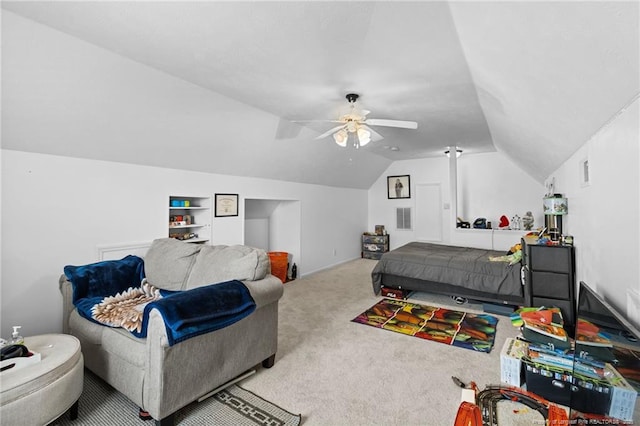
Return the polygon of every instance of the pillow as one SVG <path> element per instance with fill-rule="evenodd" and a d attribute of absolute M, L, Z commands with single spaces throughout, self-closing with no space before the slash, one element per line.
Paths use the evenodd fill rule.
<path fill-rule="evenodd" d="M 149 249 L 145 255 L 145 271 L 147 280 L 153 285 L 158 288 L 168 290 L 183 290 L 186 282 L 197 256 L 203 245 L 181 241 L 171 238 L 161 238 L 153 241 Z"/>
<path fill-rule="evenodd" d="M 125 291 L 113 296 L 106 297 L 96 304 L 91 309 L 91 314 L 92 318 L 101 323 L 111 327 L 121 327 L 137 335 L 141 334 L 144 320 L 143 314 L 146 306 L 153 301 L 158 300 L 162 297 L 160 290 L 156 288 L 144 279 L 140 287 L 132 287 Z"/>
<path fill-rule="evenodd" d="M 74 306 L 78 300 L 85 298 L 102 297 L 114 295 L 130 287 L 138 287 L 145 276 L 144 263 L 143 259 L 137 256 L 129 255 L 120 260 L 115 260 L 103 261 L 86 265 L 78 266 L 68 265 L 64 267 L 64 274 L 71 283 L 73 291 L 72 298 Z"/>
<path fill-rule="evenodd" d="M 220 245 L 218 246 L 204 246 L 199 253 L 187 282 L 186 289 L 190 289 L 210 284 L 233 280 L 245 280 L 254 281 L 262 279 L 269 273 L 270 264 L 268 256 L 264 250 L 242 245 L 227 246 Z"/>

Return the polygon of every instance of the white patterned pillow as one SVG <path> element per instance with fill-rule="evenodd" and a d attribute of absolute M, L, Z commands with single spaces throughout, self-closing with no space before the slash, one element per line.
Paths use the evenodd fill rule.
<path fill-rule="evenodd" d="M 160 290 L 150 284 L 144 278 L 141 287 L 132 288 L 112 296 L 105 297 L 101 303 L 97 304 L 92 307 L 92 318 L 101 323 L 113 327 L 121 327 L 129 331 L 141 332 L 142 326 L 144 308 L 148 303 L 161 298 Z"/>

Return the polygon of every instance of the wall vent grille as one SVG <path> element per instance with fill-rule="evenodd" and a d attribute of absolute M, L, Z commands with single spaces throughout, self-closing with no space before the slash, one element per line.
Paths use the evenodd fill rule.
<path fill-rule="evenodd" d="M 399 230 L 412 230 L 411 215 L 411 207 L 400 207 L 396 209 L 397 226 L 395 227 Z"/>

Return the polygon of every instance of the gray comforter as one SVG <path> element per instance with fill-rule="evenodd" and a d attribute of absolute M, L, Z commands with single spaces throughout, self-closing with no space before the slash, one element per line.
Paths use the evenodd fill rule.
<path fill-rule="evenodd" d="M 375 294 L 380 292 L 383 274 L 387 274 L 453 285 L 489 294 L 498 295 L 522 296 L 523 292 L 520 280 L 520 263 L 512 265 L 505 261 L 490 261 L 489 257 L 506 255 L 502 252 L 481 249 L 416 242 L 412 242 L 384 254 L 372 271 L 372 281 Z"/>

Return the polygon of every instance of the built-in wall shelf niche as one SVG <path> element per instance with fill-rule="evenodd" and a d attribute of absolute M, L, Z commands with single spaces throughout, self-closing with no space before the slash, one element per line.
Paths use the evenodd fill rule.
<path fill-rule="evenodd" d="M 204 243 L 211 240 L 212 208 L 212 200 L 211 196 L 188 196 L 170 195 L 168 202 L 169 211 L 168 220 L 168 237 L 175 238 L 187 242 L 200 243 Z"/>

